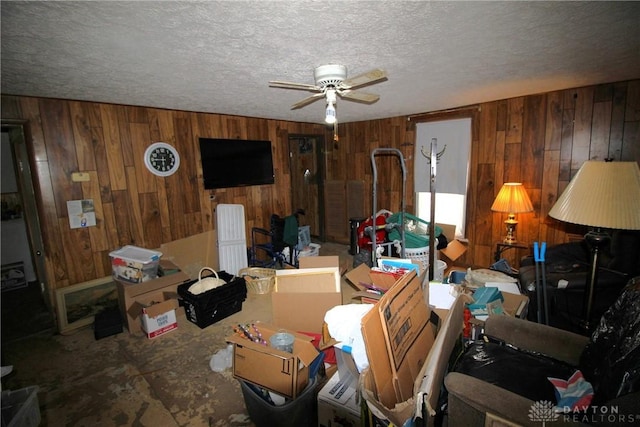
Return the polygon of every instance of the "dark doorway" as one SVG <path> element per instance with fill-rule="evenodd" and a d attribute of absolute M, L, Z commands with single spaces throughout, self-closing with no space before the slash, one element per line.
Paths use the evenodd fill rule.
<path fill-rule="evenodd" d="M 53 333 L 55 328 L 51 302 L 48 296 L 44 266 L 43 246 L 39 223 L 24 129 L 21 123 L 8 123 L 2 122 L 2 220 L 0 224 L 2 228 L 2 262 L 3 272 L 1 329 L 3 346 L 15 340 L 40 332 Z"/>

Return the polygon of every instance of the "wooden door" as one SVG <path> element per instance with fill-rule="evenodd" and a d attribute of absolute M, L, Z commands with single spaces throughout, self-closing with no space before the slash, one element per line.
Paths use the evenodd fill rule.
<path fill-rule="evenodd" d="M 322 166 L 320 159 L 320 151 L 323 145 L 323 136 L 317 135 L 289 135 L 289 150 L 291 177 L 292 210 L 304 209 L 305 215 L 299 217 L 300 225 L 310 225 L 310 235 L 324 239 L 322 212 L 322 193 L 321 189 L 323 180 Z"/>

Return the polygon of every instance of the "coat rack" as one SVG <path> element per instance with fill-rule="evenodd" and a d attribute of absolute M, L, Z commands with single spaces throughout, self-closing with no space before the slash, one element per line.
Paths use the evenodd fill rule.
<path fill-rule="evenodd" d="M 421 148 L 421 152 L 424 157 L 426 157 L 430 165 L 430 190 L 431 196 L 429 230 L 429 281 L 433 280 L 434 276 L 435 266 L 435 216 L 436 192 L 436 171 L 438 159 L 442 156 L 446 149 L 446 144 L 441 153 L 437 153 L 437 138 L 432 138 L 431 141 L 430 153 L 428 157 L 424 151 L 424 147 Z"/>

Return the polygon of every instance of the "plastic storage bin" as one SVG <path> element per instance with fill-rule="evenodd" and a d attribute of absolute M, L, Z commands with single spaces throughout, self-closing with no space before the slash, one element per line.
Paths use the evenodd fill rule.
<path fill-rule="evenodd" d="M 133 283 L 139 283 L 157 278 L 159 262 L 163 253 L 156 251 L 150 250 L 143 248 L 128 245 L 110 253 L 112 264 L 112 271 L 114 279 L 124 282 Z"/>
<path fill-rule="evenodd" d="M 317 403 L 315 390 L 316 382 L 315 376 L 310 379 L 308 384 L 304 391 L 295 399 L 291 400 L 280 406 L 276 406 L 268 402 L 256 391 L 256 387 L 240 379 L 242 393 L 244 398 L 246 407 L 249 415 L 254 424 L 258 427 L 270 427 L 274 426 L 285 427 L 313 426 L 317 425 Z"/>
<path fill-rule="evenodd" d="M 231 275 L 223 271 L 219 271 L 218 277 L 228 283 L 197 295 L 192 294 L 188 289 L 198 280 L 189 281 L 178 286 L 177 290 L 178 292 L 180 305 L 184 306 L 187 319 L 201 328 L 204 328 L 240 311 L 243 303 L 247 295 L 247 290 L 246 283 L 244 278 Z"/>
<path fill-rule="evenodd" d="M 306 225 L 298 227 L 298 242 L 296 246 L 296 249 L 300 251 L 303 250 L 311 243 L 310 226 Z"/>
<path fill-rule="evenodd" d="M 405 248 L 423 248 L 429 246 L 429 223 L 416 216 L 404 212 Z M 388 232 L 388 240 L 392 241 L 401 239 L 401 232 L 396 228 L 394 228 Z M 400 213 L 395 213 L 386 219 L 387 224 L 400 224 Z M 435 228 L 435 234 L 437 238 L 442 232 L 442 228 L 436 225 Z"/>
<path fill-rule="evenodd" d="M 1 415 L 3 427 L 36 427 L 40 425 L 41 419 L 37 394 L 38 390 L 38 386 L 31 386 L 25 388 L 13 391 L 10 390 L 2 391 L 1 396 Z"/>
<path fill-rule="evenodd" d="M 299 252 L 298 257 L 302 257 L 319 256 L 319 252 L 321 247 L 321 245 L 315 243 L 311 243 L 306 247 L 308 248 Z"/>

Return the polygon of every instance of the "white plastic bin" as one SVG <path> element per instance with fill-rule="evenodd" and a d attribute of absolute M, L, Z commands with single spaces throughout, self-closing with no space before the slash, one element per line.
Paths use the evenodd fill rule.
<path fill-rule="evenodd" d="M 154 279 L 157 277 L 159 263 L 162 253 L 160 252 L 129 245 L 110 253 L 112 264 L 112 271 L 114 279 L 125 282 L 132 283 L 139 283 Z"/>
<path fill-rule="evenodd" d="M 321 245 L 314 243 L 310 243 L 305 249 L 300 251 L 298 255 L 298 257 L 302 257 L 319 256 L 319 252 L 321 247 Z"/>

